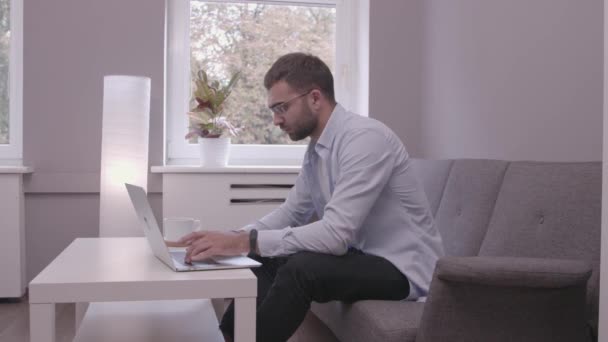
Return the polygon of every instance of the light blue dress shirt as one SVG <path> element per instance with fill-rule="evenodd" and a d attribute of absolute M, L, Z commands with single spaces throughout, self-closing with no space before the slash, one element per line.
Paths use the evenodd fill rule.
<path fill-rule="evenodd" d="M 258 229 L 258 246 L 262 256 L 282 256 L 304 251 L 341 255 L 347 252 L 349 247 L 354 247 L 366 253 L 385 258 L 394 265 L 409 279 L 411 291 L 408 300 L 426 296 L 437 259 L 444 254 L 440 234 L 436 230 L 428 202 L 421 183 L 416 177 L 406 149 L 398 137 L 386 126 L 378 121 L 349 112 L 337 104 L 327 124 L 317 142 L 312 141 L 307 149 L 301 171 L 285 202 L 269 214 L 243 229 Z M 314 212 L 320 220 L 308 224 Z"/>

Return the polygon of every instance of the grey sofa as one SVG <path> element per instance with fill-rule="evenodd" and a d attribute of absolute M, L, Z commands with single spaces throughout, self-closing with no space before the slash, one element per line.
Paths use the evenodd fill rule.
<path fill-rule="evenodd" d="M 314 303 L 310 311 L 333 332 L 340 341 L 356 342 L 391 341 L 491 341 L 591 341 L 597 334 L 600 243 L 601 191 L 601 162 L 560 163 L 556 162 L 513 162 L 494 160 L 415 160 L 414 165 L 424 186 L 438 228 L 442 236 L 447 255 L 437 263 L 427 302 L 408 302 L 374 301 Z"/>

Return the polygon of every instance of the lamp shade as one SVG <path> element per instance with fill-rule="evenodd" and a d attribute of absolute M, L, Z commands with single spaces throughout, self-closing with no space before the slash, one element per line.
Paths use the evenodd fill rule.
<path fill-rule="evenodd" d="M 145 77 L 113 75 L 104 77 L 103 104 L 100 193 L 100 236 L 142 236 L 143 233 L 125 187 L 124 183 L 130 183 L 147 189 L 150 98 L 151 80 Z"/>

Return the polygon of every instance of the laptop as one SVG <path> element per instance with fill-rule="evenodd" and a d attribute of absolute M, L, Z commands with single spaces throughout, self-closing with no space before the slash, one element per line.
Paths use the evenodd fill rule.
<path fill-rule="evenodd" d="M 143 227 L 144 233 L 155 256 L 170 268 L 175 271 L 179 272 L 209 270 L 226 269 L 260 267 L 261 263 L 245 256 L 232 256 L 228 257 L 220 256 L 201 261 L 193 261 L 192 264 L 185 264 L 184 259 L 186 254 L 185 250 L 170 250 L 166 244 L 162 235 L 147 198 L 145 190 L 141 187 L 125 183 L 129 196 L 137 214 L 138 219 Z"/>

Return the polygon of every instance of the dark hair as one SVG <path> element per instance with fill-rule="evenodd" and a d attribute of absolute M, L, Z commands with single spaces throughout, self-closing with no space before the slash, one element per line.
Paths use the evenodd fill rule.
<path fill-rule="evenodd" d="M 314 55 L 296 52 L 287 54 L 280 57 L 267 72 L 264 79 L 264 87 L 268 90 L 276 83 L 282 80 L 297 91 L 306 91 L 312 88 L 318 88 L 329 101 L 335 102 L 333 79 L 332 73 L 327 65 L 319 58 Z"/>

